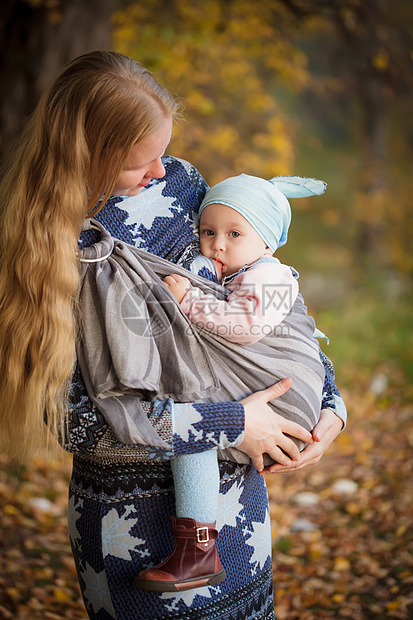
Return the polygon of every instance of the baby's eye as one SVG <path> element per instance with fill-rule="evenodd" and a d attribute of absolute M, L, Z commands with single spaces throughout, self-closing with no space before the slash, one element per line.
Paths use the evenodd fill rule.
<path fill-rule="evenodd" d="M 214 232 L 213 231 L 209 229 L 206 229 L 202 231 L 202 235 L 203 234 L 207 236 L 213 236 L 214 234 Z"/>
<path fill-rule="evenodd" d="M 241 234 L 237 231 L 231 231 L 229 234 L 230 237 L 235 238 L 239 237 L 240 235 Z"/>

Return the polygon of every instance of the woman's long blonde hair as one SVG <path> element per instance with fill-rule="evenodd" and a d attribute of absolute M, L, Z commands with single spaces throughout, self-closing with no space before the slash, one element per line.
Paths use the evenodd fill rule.
<path fill-rule="evenodd" d="M 64 433 L 68 390 L 75 362 L 76 304 L 79 286 L 77 243 L 83 221 L 103 196 L 108 197 L 130 149 L 160 127 L 163 119 L 177 114 L 177 104 L 163 87 L 159 85 L 149 72 L 133 60 L 113 52 L 92 52 L 73 60 L 60 71 L 47 88 L 28 123 L 0 186 L 0 444 L 2 449 L 18 459 L 27 458 L 44 440 L 45 418 L 51 432 L 60 436 Z"/>

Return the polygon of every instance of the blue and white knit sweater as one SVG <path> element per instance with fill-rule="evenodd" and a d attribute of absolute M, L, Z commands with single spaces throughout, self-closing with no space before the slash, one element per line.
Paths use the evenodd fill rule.
<path fill-rule="evenodd" d="M 79 580 L 89 617 L 98 620 L 188 620 L 228 620 L 273 619 L 270 519 L 267 493 L 264 480 L 252 466 L 226 462 L 220 463 L 221 481 L 217 527 L 221 531 L 217 547 L 228 577 L 219 585 L 180 593 L 157 593 L 134 589 L 133 579 L 141 569 L 157 564 L 171 551 L 173 544 L 169 517 L 174 514 L 174 491 L 169 459 L 174 455 L 198 452 L 217 446 L 223 448 L 237 445 L 242 441 L 244 424 L 243 407 L 237 403 L 215 403 L 177 404 L 170 400 L 147 403 L 146 408 L 149 419 L 161 436 L 170 442 L 171 451 L 135 446 L 124 446 L 117 441 L 101 415 L 88 398 L 82 379 L 77 371 L 72 385 L 68 436 L 64 447 L 75 455 L 69 494 L 69 532 Z M 153 182 L 135 198 L 111 198 L 96 217 L 114 237 L 185 266 L 191 264 L 199 250 L 192 217 L 206 190 L 206 184 L 197 171 L 186 162 L 168 157 L 164 161 L 167 176 Z M 326 377 L 323 406 L 333 408 L 344 419 L 345 409 L 334 383 L 334 370 L 329 360 L 325 359 Z M 92 232 L 87 232 L 82 239 L 84 246 L 93 243 Z M 200 274 L 213 280 L 215 276 L 204 267 Z"/>

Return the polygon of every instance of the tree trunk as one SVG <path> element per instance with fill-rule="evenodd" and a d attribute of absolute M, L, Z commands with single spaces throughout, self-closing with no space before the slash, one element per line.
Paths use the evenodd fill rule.
<path fill-rule="evenodd" d="M 111 15 L 114 8 L 115 0 L 3 0 L 0 4 L 0 90 L 2 94 L 0 102 L 0 159 L 6 158 L 12 149 L 16 139 L 29 115 L 35 106 L 42 91 L 50 79 L 66 62 L 83 53 L 96 49 L 108 49 L 111 44 Z"/>

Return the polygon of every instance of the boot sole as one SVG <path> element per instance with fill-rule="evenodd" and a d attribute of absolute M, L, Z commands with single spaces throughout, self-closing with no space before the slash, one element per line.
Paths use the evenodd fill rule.
<path fill-rule="evenodd" d="M 134 587 L 150 591 L 163 592 L 179 592 L 195 588 L 198 588 L 217 584 L 223 581 L 226 577 L 225 569 L 222 569 L 216 573 L 186 580 L 172 581 L 155 581 L 147 580 L 136 577 L 134 581 Z"/>

